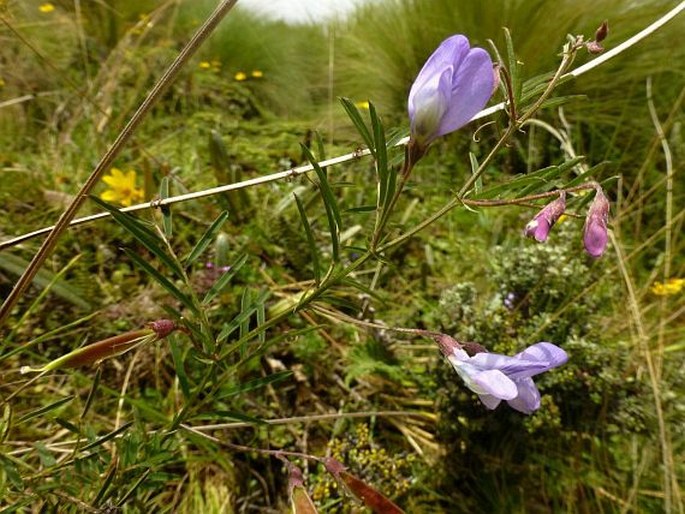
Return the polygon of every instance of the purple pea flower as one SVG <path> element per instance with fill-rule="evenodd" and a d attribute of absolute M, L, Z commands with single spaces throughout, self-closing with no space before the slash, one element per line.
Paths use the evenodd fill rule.
<path fill-rule="evenodd" d="M 538 242 L 543 242 L 547 240 L 549 232 L 553 226 L 565 211 L 566 207 L 565 197 L 567 196 L 565 191 L 561 191 L 559 198 L 551 202 L 535 215 L 535 216 L 526 226 L 524 230 L 524 235 L 535 238 Z"/>
<path fill-rule="evenodd" d="M 410 120 L 411 138 L 419 148 L 424 149 L 436 138 L 456 130 L 468 123 L 486 104 L 494 92 L 495 78 L 492 61 L 488 53 L 482 48 L 471 48 L 468 39 L 462 35 L 456 35 L 446 38 L 429 58 L 419 73 L 410 90 L 408 102 L 408 112 Z"/>
<path fill-rule="evenodd" d="M 587 253 L 596 258 L 600 257 L 604 252 L 606 248 L 608 240 L 608 229 L 607 227 L 610 204 L 602 189 L 597 186 L 595 197 L 589 209 L 585 224 L 583 240 Z"/>
<path fill-rule="evenodd" d="M 463 349 L 463 345 L 447 335 L 443 335 L 436 338 L 443 352 L 459 375 L 464 381 L 466 386 L 478 395 L 483 404 L 489 409 L 495 409 L 502 400 L 506 400 L 511 407 L 528 415 L 540 407 L 540 394 L 531 377 L 564 364 L 568 359 L 566 352 L 552 343 L 542 342 L 530 346 L 523 351 L 511 357 L 495 353 L 481 352 L 471 356 Z"/>

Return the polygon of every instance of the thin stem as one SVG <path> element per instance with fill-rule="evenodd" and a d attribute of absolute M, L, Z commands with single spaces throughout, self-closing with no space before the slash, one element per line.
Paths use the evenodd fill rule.
<path fill-rule="evenodd" d="M 279 458 L 288 456 L 289 457 L 299 458 L 314 461 L 320 463 L 324 463 L 325 459 L 308 454 L 297 452 L 281 450 L 271 450 L 247 446 L 237 444 L 222 440 L 213 436 L 206 434 L 187 425 L 181 423 L 180 427 L 187 431 L 225 447 L 229 448 L 235 451 L 250 453 L 254 452 L 259 454 L 271 456 Z"/>
<path fill-rule="evenodd" d="M 313 170 L 311 164 L 301 167 L 275 173 L 258 178 L 187 194 L 167 198 L 162 200 L 139 204 L 121 209 L 124 213 L 193 200 L 222 193 L 289 178 Z M 581 66 L 563 75 L 562 79 L 579 77 L 620 54 L 655 32 L 678 15 L 681 11 L 685 10 L 685 0 L 680 4 L 641 31 L 609 51 Z M 52 226 L 28 233 L 0 243 L 0 250 L 13 246 L 30 239 L 51 232 L 56 226 Z M 350 153 L 318 163 L 322 167 L 328 167 L 353 160 L 371 154 L 368 149 Z M 477 121 L 507 108 L 508 102 L 500 102 L 477 113 L 470 121 Z M 101 213 L 94 215 L 71 220 L 70 225 L 78 225 L 109 217 L 110 213 Z M 26 95 L 8 102 L 18 102 L 33 99 L 33 95 Z M 396 145 L 401 146 L 408 144 L 409 138 L 405 137 L 399 140 Z M 0 107 L 5 106 L 7 103 L 0 103 Z"/>
<path fill-rule="evenodd" d="M 664 154 L 666 173 L 665 223 L 664 227 L 665 231 L 664 238 L 664 257 L 663 280 L 665 284 L 671 276 L 672 242 L 673 206 L 673 177 L 674 171 L 672 153 L 654 104 L 652 93 L 652 78 L 648 77 L 646 83 L 646 93 L 649 112 Z M 663 355 L 665 324 L 664 322 L 667 302 L 666 296 L 662 296 L 660 303 L 660 319 L 658 333 L 657 371 L 659 378 L 661 375 L 661 367 Z"/>
<path fill-rule="evenodd" d="M 625 264 L 626 259 L 623 254 L 621 246 L 614 235 L 610 232 L 611 242 L 617 253 L 617 264 L 623 278 L 628 296 L 628 304 L 638 336 L 638 341 L 646 362 L 653 396 L 658 429 L 658 433 L 661 446 L 664 481 L 663 485 L 664 507 L 664 512 L 668 514 L 672 512 L 673 489 L 671 479 L 676 476 L 674 463 L 672 457 L 670 443 L 661 401 L 661 393 L 657 371 L 649 344 L 649 339 L 642 318 L 642 311 L 639 305 L 632 278 Z"/>
<path fill-rule="evenodd" d="M 162 94 L 175 78 L 185 64 L 213 31 L 221 20 L 237 2 L 237 0 L 222 0 L 215 10 L 184 47 L 175 59 L 160 78 L 124 128 L 104 155 L 81 189 L 59 219 L 57 223 L 31 261 L 0 308 L 0 325 L 10 312 L 29 285 L 44 262 L 52 252 L 60 237 L 68 227 L 89 194 L 98 183 L 102 174 L 107 170 L 155 103 L 160 99 Z"/>

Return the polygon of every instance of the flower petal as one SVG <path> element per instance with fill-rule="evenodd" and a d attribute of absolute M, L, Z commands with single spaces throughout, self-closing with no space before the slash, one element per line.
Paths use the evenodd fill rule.
<path fill-rule="evenodd" d="M 514 409 L 529 415 L 540 407 L 540 394 L 536 386 L 530 377 L 515 381 L 518 389 L 518 395 L 513 399 L 507 401 L 510 406 Z"/>
<path fill-rule="evenodd" d="M 495 397 L 491 395 L 485 394 L 479 394 L 478 396 L 481 401 L 488 409 L 493 410 L 501 403 L 501 399 Z"/>
<path fill-rule="evenodd" d="M 416 96 L 424 87 L 430 83 L 435 81 L 435 76 L 440 77 L 446 68 L 452 68 L 460 64 L 469 51 L 469 41 L 464 35 L 454 35 L 444 40 L 427 60 L 415 80 L 410 91 L 408 101 L 408 110 L 409 116 L 413 119 L 417 107 Z"/>
<path fill-rule="evenodd" d="M 500 399 L 507 400 L 515 398 L 518 394 L 518 390 L 515 383 L 512 380 L 499 370 L 487 370 L 476 374 L 471 377 L 478 390 L 473 390 L 479 394 L 485 393 Z"/>
<path fill-rule="evenodd" d="M 528 361 L 534 361 L 543 362 L 548 366 L 547 369 L 557 367 L 567 362 L 568 356 L 564 350 L 554 344 L 547 342 L 541 342 L 530 346 L 523 351 L 515 355 L 514 358 L 521 359 Z"/>
<path fill-rule="evenodd" d="M 487 52 L 480 48 L 472 48 L 465 59 L 455 70 L 448 109 L 444 115 L 436 136 L 441 136 L 460 128 L 469 122 L 486 104 L 492 95 L 494 86 L 494 77 L 492 60 Z"/>
<path fill-rule="evenodd" d="M 500 371 L 513 379 L 528 377 L 544 372 L 550 368 L 547 362 L 534 360 L 529 360 L 492 353 L 482 352 L 470 358 L 468 363 L 482 370 L 491 369 L 495 369 Z"/>

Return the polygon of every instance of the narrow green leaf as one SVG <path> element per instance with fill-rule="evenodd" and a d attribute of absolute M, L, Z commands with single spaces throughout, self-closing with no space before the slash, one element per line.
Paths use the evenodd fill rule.
<path fill-rule="evenodd" d="M 112 431 L 79 449 L 83 452 L 90 450 L 97 447 L 114 438 L 120 434 L 124 432 L 134 424 L 133 420 Z"/>
<path fill-rule="evenodd" d="M 345 97 L 340 97 L 339 99 L 348 116 L 359 133 L 374 157 L 375 157 L 375 152 L 374 141 L 372 136 L 358 109 L 350 99 Z"/>
<path fill-rule="evenodd" d="M 260 302 L 257 306 L 256 316 L 257 326 L 262 326 L 266 321 L 266 310 L 264 302 Z M 258 333 L 258 339 L 261 344 L 264 344 L 266 341 L 266 334 L 263 330 Z"/>
<path fill-rule="evenodd" d="M 166 238 L 169 239 L 173 236 L 173 223 L 171 206 L 165 205 L 160 208 L 162 214 L 162 218 L 164 233 Z M 160 198 L 165 199 L 170 197 L 170 183 L 169 176 L 164 176 L 161 181 L 160 186 Z"/>
<path fill-rule="evenodd" d="M 479 164 L 476 156 L 473 152 L 469 152 L 469 156 L 472 174 L 476 173 L 479 167 Z M 479 194 L 482 190 L 483 186 L 482 179 L 482 174 L 476 181 L 474 185 L 475 194 Z"/>
<path fill-rule="evenodd" d="M 317 287 L 320 282 L 321 272 L 319 258 L 319 253 L 313 234 L 312 229 L 306 214 L 304 206 L 299 198 L 296 194 L 293 194 L 305 232 L 311 255 L 314 277 Z"/>
<path fill-rule="evenodd" d="M 520 76 L 520 65 L 515 54 L 512 37 L 507 27 L 504 28 L 507 53 L 507 66 L 509 73 L 514 96 L 513 101 L 517 109 L 520 102 L 522 87 L 522 82 Z"/>
<path fill-rule="evenodd" d="M 33 443 L 33 444 L 38 454 L 42 466 L 47 467 L 51 467 L 56 464 L 56 460 L 54 456 L 47 448 L 43 442 L 37 441 Z"/>
<path fill-rule="evenodd" d="M 109 212 L 117 223 L 118 223 L 138 241 L 180 278 L 183 278 L 183 273 L 181 268 L 177 262 L 170 256 L 166 253 L 163 242 L 158 235 L 148 228 L 139 220 L 133 216 L 127 213 L 123 213 L 114 206 L 103 201 L 95 196 L 91 195 L 91 199 L 101 207 Z"/>
<path fill-rule="evenodd" d="M 202 254 L 213 241 L 217 232 L 219 231 L 228 218 L 228 212 L 224 211 L 219 215 L 206 231 L 190 252 L 188 256 L 183 259 L 184 265 L 187 267 L 194 263 Z"/>
<path fill-rule="evenodd" d="M 182 292 L 167 278 L 157 270 L 147 261 L 139 256 L 134 252 L 127 248 L 123 248 L 124 251 L 134 263 L 160 284 L 165 289 L 175 298 L 179 301 L 186 307 L 194 313 L 197 314 L 197 309 L 190 298 L 186 294 Z"/>
<path fill-rule="evenodd" d="M 81 430 L 75 425 L 69 421 L 58 416 L 58 417 L 55 418 L 55 422 L 67 430 L 77 435 L 82 435 Z"/>
<path fill-rule="evenodd" d="M 76 396 L 71 395 L 60 399 L 50 404 L 30 412 L 26 414 L 17 420 L 16 424 L 21 424 L 34 418 L 40 416 L 58 408 L 63 405 L 73 400 Z"/>
<path fill-rule="evenodd" d="M 91 309 L 90 303 L 82 297 L 80 291 L 61 279 L 59 275 L 44 269 L 40 269 L 33 280 L 33 284 L 42 289 L 48 288 L 53 293 L 64 300 L 74 305 L 84 309 Z M 14 275 L 20 276 L 24 271 L 29 263 L 22 258 L 5 251 L 0 254 L 0 268 Z"/>
<path fill-rule="evenodd" d="M 229 322 L 225 324 L 217 338 L 217 342 L 220 343 L 224 341 L 237 329 L 257 311 L 259 304 L 263 305 L 270 295 L 270 291 L 264 291 L 251 303 Z"/>
<path fill-rule="evenodd" d="M 94 506 L 98 506 L 111 495 L 106 495 L 107 492 L 116 474 L 118 466 L 118 460 L 115 459 L 111 464 L 106 476 L 105 477 L 93 503 Z"/>
<path fill-rule="evenodd" d="M 132 486 L 121 498 L 117 503 L 115 507 L 120 507 L 124 505 L 127 501 L 134 493 L 139 486 L 146 480 L 148 476 L 151 472 L 151 468 L 147 468 L 144 472 Z"/>
<path fill-rule="evenodd" d="M 100 382 L 102 371 L 102 366 L 98 366 L 96 370 L 95 376 L 93 380 L 84 406 L 81 414 L 80 419 L 83 420 L 89 410 L 93 400 L 94 399 Z"/>
<path fill-rule="evenodd" d="M 332 248 L 332 255 L 334 263 L 339 261 L 339 231 L 342 224 L 341 218 L 337 202 L 333 194 L 326 175 L 320 167 L 309 150 L 306 146 L 302 146 L 303 151 L 312 165 L 319 179 L 319 190 L 321 194 L 326 212 L 329 226 Z"/>
<path fill-rule="evenodd" d="M 17 469 L 15 464 L 11 460 L 0 454 L 0 466 L 3 468 L 5 475 L 9 481 L 16 489 L 20 490 L 24 490 L 24 484 L 21 475 Z"/>
<path fill-rule="evenodd" d="M 221 293 L 244 264 L 247 260 L 247 255 L 243 254 L 230 266 L 230 270 L 224 273 L 212 286 L 206 294 L 202 301 L 203 306 L 209 304 L 217 295 Z"/>
<path fill-rule="evenodd" d="M 213 414 L 215 414 L 222 419 L 231 419 L 236 420 L 242 422 L 254 424 L 259 425 L 265 425 L 268 423 L 261 418 L 248 415 L 234 411 L 221 411 L 217 411 Z"/>
<path fill-rule="evenodd" d="M 169 345 L 175 369 L 183 395 L 186 400 L 190 398 L 191 396 L 189 381 L 186 373 L 181 349 L 176 340 L 173 336 L 168 337 Z"/>
<path fill-rule="evenodd" d="M 292 375 L 292 370 L 278 372 L 264 377 L 262 377 L 255 379 L 230 387 L 217 395 L 216 399 L 223 399 L 235 396 L 244 393 L 265 387 L 266 385 L 278 383 L 288 378 Z"/>
<path fill-rule="evenodd" d="M 241 312 L 245 311 L 254 305 L 251 301 L 251 293 L 249 288 L 245 288 L 241 297 Z M 242 339 L 248 332 L 249 334 L 250 317 L 244 317 L 240 324 L 240 329 L 239 334 Z"/>
<path fill-rule="evenodd" d="M 317 129 L 315 132 L 314 130 L 316 145 L 317 143 L 317 149 L 318 161 L 322 161 L 326 160 L 326 155 L 324 142 L 320 132 Z"/>
<path fill-rule="evenodd" d="M 2 418 L 0 418 L 0 444 L 2 444 L 6 439 L 10 431 L 12 424 L 12 410 L 10 404 L 6 403 L 3 410 Z"/>
<path fill-rule="evenodd" d="M 383 205 L 383 209 L 387 208 L 387 204 L 392 196 L 394 188 L 394 180 L 390 183 L 388 164 L 386 140 L 383 126 L 373 103 L 369 102 L 369 111 L 373 133 L 375 151 L 374 158 L 380 186 L 379 189 L 379 205 Z"/>

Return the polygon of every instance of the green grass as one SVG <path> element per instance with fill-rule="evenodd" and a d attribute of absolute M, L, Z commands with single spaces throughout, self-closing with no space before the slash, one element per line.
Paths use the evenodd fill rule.
<path fill-rule="evenodd" d="M 570 216 L 554 228 L 545 246 L 520 237 L 535 208 L 456 209 L 378 259 L 372 257 L 336 283 L 325 282 L 364 255 L 375 227 L 376 180 L 371 158 L 358 159 L 309 176 L 248 188 L 241 198 L 218 196 L 124 217 L 70 229 L 0 331 L 0 512 L 100 512 L 120 506 L 123 512 L 278 512 L 289 510 L 286 467 L 268 451 L 283 450 L 346 459 L 350 472 L 389 496 L 408 512 L 683 512 L 681 493 L 685 450 L 681 371 L 684 292 L 658 297 L 652 287 L 670 277 L 684 278 L 682 140 L 685 56 L 679 40 L 684 14 L 610 63 L 560 87 L 556 95 L 584 95 L 559 108 L 541 110 L 536 118 L 564 134 L 578 155 L 611 195 L 614 242 L 602 260 L 590 261 L 581 248 L 586 196 L 569 200 Z M 504 52 L 503 26 L 510 28 L 525 79 L 553 70 L 567 32 L 591 36 L 603 18 L 610 21 L 609 49 L 643 28 L 675 3 L 655 0 L 628 7 L 626 2 L 387 0 L 360 7 L 348 20 L 328 26 L 287 26 L 238 9 L 232 11 L 150 113 L 114 164 L 135 171 L 148 200 L 156 197 L 163 182 L 176 195 L 307 163 L 306 144 L 317 158 L 349 153 L 364 144 L 335 96 L 374 101 L 389 133 L 407 131 L 406 94 L 423 61 L 446 35 L 462 31 L 476 44 Z M 53 223 L 154 83 L 216 2 L 120 2 L 54 2 L 54 12 L 40 12 L 40 1 L 0 3 L 0 240 Z M 443 331 L 507 354 L 540 340 L 553 341 L 569 351 L 570 363 L 538 379 L 544 407 L 528 418 L 504 406 L 491 413 L 464 386 L 430 340 L 381 329 L 380 325 Z M 498 115 L 472 139 L 475 124 L 436 142 L 413 173 L 387 227 L 389 238 L 413 228 L 446 204 L 470 175 L 469 150 L 482 161 L 506 127 L 505 115 Z M 81 346 L 140 328 L 160 317 L 174 317 L 185 330 L 94 366 L 58 370 L 36 378 L 18 373 L 21 366 L 39 367 Z M 540 123 L 517 133 L 489 164 L 482 180 L 486 189 L 570 159 L 551 132 Z M 361 509 L 314 460 L 294 458 L 322 512 L 357 512 Z M 0 252 L 0 297 L 5 297 L 39 244 L 34 240 Z M 577 172 L 567 168 L 530 187 L 536 192 L 569 183 Z M 646 95 L 646 78 L 652 79 L 653 103 L 667 139 L 659 140 Z M 402 149 L 388 150 L 390 164 L 400 166 Z M 223 265 L 232 265 L 230 280 L 219 281 Z M 503 302 L 512 291 L 517 301 L 512 309 Z M 312 301 L 314 282 L 325 285 Z M 211 226 L 228 209 L 228 221 Z M 593 58 L 580 53 L 577 65 Z M 101 209 L 92 201 L 83 212 Z"/>

